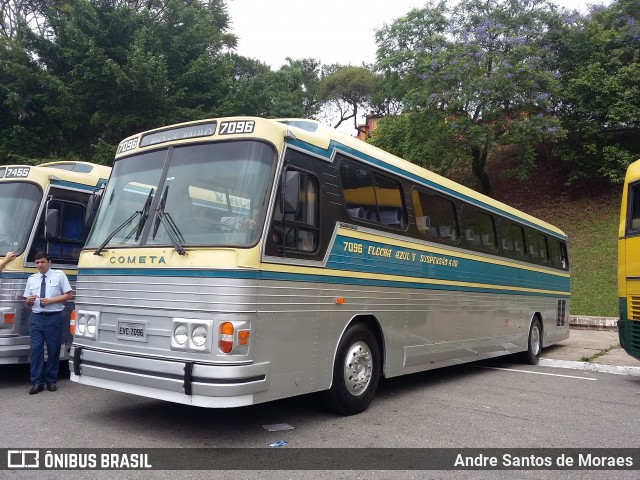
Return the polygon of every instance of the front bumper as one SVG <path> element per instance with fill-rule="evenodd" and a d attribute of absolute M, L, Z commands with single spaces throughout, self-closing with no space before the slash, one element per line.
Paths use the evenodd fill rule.
<path fill-rule="evenodd" d="M 269 390 L 270 366 L 269 362 L 254 364 L 212 365 L 178 360 L 137 356 L 73 345 L 70 357 L 71 380 L 78 383 L 172 402 L 212 408 L 235 407 L 254 404 L 254 394 Z"/>

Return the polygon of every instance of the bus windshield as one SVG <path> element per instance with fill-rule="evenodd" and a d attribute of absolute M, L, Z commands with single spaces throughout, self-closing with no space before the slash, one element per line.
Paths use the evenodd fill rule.
<path fill-rule="evenodd" d="M 218 245 L 243 247 L 255 244 L 262 226 L 276 157 L 275 149 L 262 142 L 242 141 L 213 144 L 192 145 L 159 150 L 122 159 L 116 162 L 91 234 L 87 242 L 87 247 L 152 246 L 173 245 L 179 252 L 183 246 L 201 246 Z"/>
<path fill-rule="evenodd" d="M 26 182 L 2 182 L 0 186 L 0 228 L 0 256 L 4 256 L 9 251 L 19 254 L 23 252 L 26 247 L 28 238 L 34 224 L 36 214 L 42 198 L 42 191 L 37 185 Z"/>

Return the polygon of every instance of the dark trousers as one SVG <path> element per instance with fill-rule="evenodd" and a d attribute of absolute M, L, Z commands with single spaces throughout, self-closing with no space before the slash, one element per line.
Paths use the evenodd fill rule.
<path fill-rule="evenodd" d="M 31 312 L 30 329 L 31 351 L 30 373 L 31 383 L 35 385 L 49 384 L 57 382 L 62 335 L 62 312 L 51 315 L 45 315 Z M 45 343 L 48 351 L 48 359 L 46 365 L 44 361 L 44 347 Z"/>

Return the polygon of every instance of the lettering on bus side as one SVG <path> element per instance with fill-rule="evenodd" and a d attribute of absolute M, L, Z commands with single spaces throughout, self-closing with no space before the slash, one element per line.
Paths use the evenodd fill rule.
<path fill-rule="evenodd" d="M 348 241 L 344 241 L 344 251 L 346 251 L 352 253 L 362 254 L 363 252 L 363 245 L 360 243 L 352 242 Z"/>
<path fill-rule="evenodd" d="M 425 254 L 419 254 L 414 251 L 402 249 L 397 249 L 390 247 L 383 247 L 372 245 L 368 245 L 366 251 L 366 256 L 390 258 L 406 262 L 417 263 L 423 263 L 449 267 L 458 268 L 459 264 L 459 260 L 437 255 Z M 343 252 L 347 252 L 356 254 L 363 255 L 365 251 L 363 244 L 359 242 L 343 240 Z"/>
<path fill-rule="evenodd" d="M 139 256 L 113 256 L 109 258 L 109 262 L 112 264 L 166 264 L 165 256 L 147 255 L 141 255 Z"/>

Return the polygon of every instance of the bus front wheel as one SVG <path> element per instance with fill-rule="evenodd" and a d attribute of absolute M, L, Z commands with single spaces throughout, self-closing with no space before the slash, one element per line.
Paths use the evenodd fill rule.
<path fill-rule="evenodd" d="M 533 365 L 537 365 L 539 362 L 542 349 L 542 330 L 540 320 L 536 317 L 532 323 L 529 331 L 528 340 L 528 350 L 522 354 L 526 363 Z"/>
<path fill-rule="evenodd" d="M 365 325 L 357 323 L 347 329 L 339 344 L 333 371 L 332 387 L 325 394 L 325 402 L 332 411 L 345 415 L 351 415 L 362 412 L 369 406 L 375 395 L 378 386 L 380 374 L 380 347 L 375 337 Z"/>

